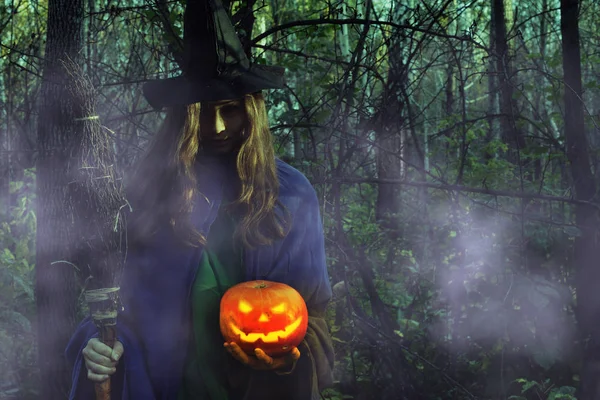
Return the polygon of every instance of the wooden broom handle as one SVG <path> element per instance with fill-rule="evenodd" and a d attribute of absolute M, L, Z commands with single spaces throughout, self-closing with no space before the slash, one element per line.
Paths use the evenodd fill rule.
<path fill-rule="evenodd" d="M 96 400 L 111 400 L 111 380 L 110 375 L 107 380 L 101 383 L 96 383 L 95 386 Z M 115 326 L 105 326 L 100 329 L 101 341 L 112 349 L 114 346 L 116 339 L 116 331 Z"/>

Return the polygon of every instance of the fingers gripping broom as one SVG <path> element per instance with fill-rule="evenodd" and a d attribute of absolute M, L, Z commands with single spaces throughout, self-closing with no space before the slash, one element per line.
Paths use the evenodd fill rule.
<path fill-rule="evenodd" d="M 70 171 L 73 176 L 68 188 L 68 194 L 75 218 L 74 224 L 82 239 L 76 246 L 75 252 L 77 264 L 87 266 L 90 275 L 85 278 L 84 295 L 93 321 L 98 328 L 102 342 L 112 348 L 116 339 L 116 326 L 118 313 L 121 309 L 119 297 L 119 281 L 123 265 L 126 222 L 123 211 L 128 204 L 125 198 L 121 179 L 118 178 L 114 167 L 116 159 L 112 141 L 106 128 L 102 127 L 95 113 L 95 90 L 90 80 L 82 74 L 81 70 L 72 60 L 65 60 L 62 65 L 70 76 L 68 85 L 77 108 L 74 112 L 82 117 L 76 119 L 81 125 L 80 143 L 76 147 L 80 153 L 71 155 L 75 163 Z M 111 392 L 110 378 L 102 383 L 96 383 L 96 400 L 110 400 Z"/>

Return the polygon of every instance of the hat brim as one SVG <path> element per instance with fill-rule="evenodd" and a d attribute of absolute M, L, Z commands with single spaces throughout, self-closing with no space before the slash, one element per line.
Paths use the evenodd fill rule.
<path fill-rule="evenodd" d="M 172 78 L 148 81 L 142 86 L 143 94 L 150 105 L 155 109 L 159 110 L 165 107 L 181 106 L 204 101 L 216 101 L 239 98 L 245 95 L 267 89 L 275 89 L 284 87 L 283 69 L 279 67 L 270 67 L 259 65 L 252 65 L 248 70 L 236 73 L 233 77 L 225 75 L 208 79 L 194 79 L 185 75 Z"/>

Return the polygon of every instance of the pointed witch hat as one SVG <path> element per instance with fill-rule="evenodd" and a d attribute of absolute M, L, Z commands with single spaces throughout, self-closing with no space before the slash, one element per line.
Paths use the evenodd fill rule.
<path fill-rule="evenodd" d="M 179 77 L 147 81 L 143 87 L 143 93 L 149 104 L 156 109 L 205 101 L 215 101 L 239 98 L 262 89 L 283 88 L 283 67 L 252 64 L 246 56 L 227 13 L 220 0 L 187 0 L 184 16 L 184 46 L 182 68 L 183 74 Z"/>

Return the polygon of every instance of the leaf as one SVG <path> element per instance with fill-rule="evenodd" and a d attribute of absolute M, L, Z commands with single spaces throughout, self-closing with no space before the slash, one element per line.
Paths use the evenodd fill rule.
<path fill-rule="evenodd" d="M 419 272 L 418 268 L 413 265 L 409 265 L 405 267 L 405 268 L 412 273 L 417 274 L 419 274 Z M 413 259 L 410 260 L 413 261 Z"/>
<path fill-rule="evenodd" d="M 22 181 L 11 181 L 10 184 L 10 193 L 13 194 L 23 188 L 24 182 Z"/>
<path fill-rule="evenodd" d="M 13 275 L 13 281 L 20 287 L 30 300 L 34 300 L 34 292 L 32 286 L 26 282 L 20 277 L 15 275 L 14 277 Z"/>
<path fill-rule="evenodd" d="M 552 389 L 548 398 L 548 400 L 566 399 L 571 400 L 576 400 L 575 393 L 576 393 L 576 389 L 575 387 L 567 386 L 563 386 L 561 387 Z"/>
<path fill-rule="evenodd" d="M 407 326 L 409 328 L 419 329 L 420 323 L 419 322 L 411 319 L 401 319 L 399 322 L 399 324 L 403 326 Z"/>
<path fill-rule="evenodd" d="M 14 264 L 16 260 L 12 252 L 7 248 L 6 247 L 0 256 L 0 263 L 5 264 Z"/>
<path fill-rule="evenodd" d="M 522 384 L 522 388 L 521 393 L 524 393 L 531 389 L 532 387 L 536 387 L 541 388 L 541 386 L 538 382 L 534 381 L 531 381 L 521 378 L 515 380 L 515 382 L 520 383 Z"/>

